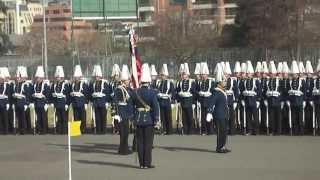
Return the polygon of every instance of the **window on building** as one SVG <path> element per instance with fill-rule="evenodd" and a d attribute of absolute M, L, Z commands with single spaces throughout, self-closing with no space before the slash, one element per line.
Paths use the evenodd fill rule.
<path fill-rule="evenodd" d="M 59 10 L 53 10 L 53 14 L 59 14 Z"/>
<path fill-rule="evenodd" d="M 63 12 L 66 13 L 70 13 L 72 11 L 69 9 L 64 9 Z"/>
<path fill-rule="evenodd" d="M 48 14 L 49 14 L 49 10 L 46 10 L 45 13 Z"/>

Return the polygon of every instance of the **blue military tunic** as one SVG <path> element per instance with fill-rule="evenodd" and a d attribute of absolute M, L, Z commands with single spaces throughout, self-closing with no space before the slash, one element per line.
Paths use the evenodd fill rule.
<path fill-rule="evenodd" d="M 228 103 L 229 107 L 230 106 L 234 105 L 232 104 L 238 102 L 239 96 L 239 90 L 238 86 L 237 79 L 232 77 L 229 77 L 227 80 L 226 87 L 226 91 Z"/>
<path fill-rule="evenodd" d="M 289 97 L 291 105 L 291 106 L 298 107 L 302 107 L 303 105 L 304 98 L 305 94 L 305 81 L 303 79 L 299 78 L 295 78 L 290 81 L 290 89 L 288 93 L 289 93 Z"/>
<path fill-rule="evenodd" d="M 73 107 L 77 108 L 81 108 L 82 107 L 86 104 L 88 103 L 89 88 L 87 84 L 83 81 L 79 81 L 72 83 L 71 87 L 70 98 Z"/>
<path fill-rule="evenodd" d="M 11 87 L 9 83 L 7 82 L 2 82 L 4 83 L 0 83 L 0 109 L 6 109 L 11 99 Z"/>
<path fill-rule="evenodd" d="M 248 78 L 250 79 L 246 79 L 244 83 L 244 91 L 242 93 L 244 97 L 245 103 L 247 107 L 257 108 L 257 101 L 261 100 L 260 99 L 259 97 L 261 96 L 261 88 L 259 80 L 252 78 Z"/>
<path fill-rule="evenodd" d="M 281 97 L 281 101 L 284 102 L 289 101 L 289 96 L 288 92 L 290 89 L 290 80 L 289 78 L 285 78 L 281 80 L 280 81 Z"/>
<path fill-rule="evenodd" d="M 135 123 L 138 127 L 143 127 L 154 126 L 159 120 L 159 110 L 160 112 L 159 105 L 157 99 L 157 92 L 154 90 L 146 86 L 142 86 L 142 87 L 133 92 L 133 102 L 136 109 L 135 118 L 134 117 Z M 148 107 L 144 107 L 146 106 L 138 99 L 141 98 Z"/>
<path fill-rule="evenodd" d="M 269 79 L 269 80 L 266 94 L 268 102 L 268 106 L 273 107 L 280 107 L 281 105 L 281 94 L 280 79 L 276 78 L 273 78 Z"/>
<path fill-rule="evenodd" d="M 214 89 L 214 83 L 212 79 L 208 79 L 200 81 L 198 93 L 198 101 L 201 103 L 202 107 L 207 108 L 210 106 L 210 99 L 213 93 Z"/>
<path fill-rule="evenodd" d="M 227 99 L 227 95 L 223 90 L 219 88 L 215 88 L 213 95 L 211 98 L 209 112 L 213 114 L 213 118 L 218 121 L 224 121 L 228 119 L 229 118 L 228 109 Z"/>
<path fill-rule="evenodd" d="M 32 92 L 32 102 L 33 102 L 35 107 L 37 108 L 41 108 L 45 106 L 45 105 L 49 103 L 50 87 L 48 83 L 43 81 L 42 82 L 36 83 L 33 85 Z"/>
<path fill-rule="evenodd" d="M 25 81 L 23 82 L 16 82 L 18 83 L 14 84 L 13 91 L 13 100 L 15 107 L 24 108 L 24 106 L 29 104 L 30 98 L 31 91 L 30 93 L 31 88 L 29 87 L 29 83 Z"/>
<path fill-rule="evenodd" d="M 165 79 L 167 80 L 160 80 L 158 84 L 157 85 L 158 97 L 159 105 L 162 107 L 168 107 L 172 105 L 170 104 L 174 101 L 175 97 L 175 89 L 174 85 L 171 80 Z"/>
<path fill-rule="evenodd" d="M 315 79 L 314 82 L 314 87 L 312 93 L 314 102 L 316 105 L 320 105 L 320 77 L 319 77 Z"/>
<path fill-rule="evenodd" d="M 120 85 L 114 90 L 113 103 L 115 114 L 115 115 L 119 115 L 122 119 L 129 119 L 133 118 L 134 114 L 134 111 L 132 99 L 132 90 L 129 88 L 124 87 L 123 85 Z"/>
<path fill-rule="evenodd" d="M 177 84 L 176 90 L 177 92 L 177 100 L 181 105 L 183 107 L 192 107 L 193 104 L 195 99 L 196 90 L 196 86 L 194 81 L 190 79 L 186 79 L 188 80 L 180 80 Z"/>
<path fill-rule="evenodd" d="M 65 105 L 69 105 L 70 101 L 70 84 L 66 81 L 58 81 L 60 82 L 55 82 L 51 87 L 51 102 L 54 104 L 55 108 L 60 109 L 64 109 L 65 107 Z"/>
<path fill-rule="evenodd" d="M 108 82 L 105 80 L 97 80 L 99 81 L 94 81 L 90 84 L 90 88 L 91 100 L 93 104 L 93 107 L 105 107 L 106 103 L 112 102 L 111 101 L 111 97 L 112 89 Z"/>
<path fill-rule="evenodd" d="M 311 77 L 307 77 L 305 81 L 305 100 L 308 101 L 313 101 L 312 92 L 314 88 L 314 79 Z"/>

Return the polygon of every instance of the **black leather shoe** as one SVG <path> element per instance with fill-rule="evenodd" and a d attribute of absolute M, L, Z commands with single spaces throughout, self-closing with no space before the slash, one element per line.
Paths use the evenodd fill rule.
<path fill-rule="evenodd" d="M 215 152 L 220 153 L 228 153 L 232 151 L 226 148 L 223 149 L 220 149 Z"/>
<path fill-rule="evenodd" d="M 144 167 L 147 169 L 151 169 L 156 167 L 152 165 Z"/>

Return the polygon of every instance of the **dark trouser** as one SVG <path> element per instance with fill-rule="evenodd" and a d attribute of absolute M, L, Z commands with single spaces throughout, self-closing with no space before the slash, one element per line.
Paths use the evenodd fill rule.
<path fill-rule="evenodd" d="M 32 129 L 31 120 L 32 122 L 31 117 L 31 111 L 29 107 L 28 107 L 26 111 L 26 126 L 27 132 L 29 132 L 30 133 Z"/>
<path fill-rule="evenodd" d="M 208 113 L 208 112 L 206 107 L 201 106 L 201 134 L 207 133 L 205 134 L 209 135 L 212 134 L 213 124 L 212 120 L 211 122 L 207 122 L 206 120 L 206 117 Z"/>
<path fill-rule="evenodd" d="M 316 111 L 315 113 L 316 119 L 316 124 L 317 122 L 316 130 L 319 126 L 320 128 L 319 124 L 320 126 L 320 104 L 316 104 L 315 106 L 317 107 L 315 107 Z"/>
<path fill-rule="evenodd" d="M 264 101 L 261 101 L 260 104 L 261 122 L 260 126 L 262 130 L 266 131 L 267 129 L 267 108 L 264 103 Z M 270 120 L 270 114 L 269 116 L 269 122 Z M 259 112 L 258 113 L 258 119 L 259 117 Z M 270 121 L 269 123 L 269 128 L 270 126 Z M 257 111 L 259 111 L 259 110 L 258 108 Z M 268 108 L 269 110 L 269 105 Z M 270 113 L 270 110 L 269 111 Z"/>
<path fill-rule="evenodd" d="M 140 166 L 145 166 L 143 167 L 150 166 L 151 166 L 152 158 L 152 149 L 153 143 L 154 129 L 152 126 L 144 127 L 140 127 L 138 126 L 136 130 L 137 145 L 137 149 L 138 153 L 139 161 Z"/>
<path fill-rule="evenodd" d="M 172 132 L 172 113 L 171 106 L 160 106 L 160 118 L 162 122 L 163 131 L 167 134 L 171 134 Z"/>
<path fill-rule="evenodd" d="M 269 106 L 269 122 L 271 127 L 272 133 L 277 134 L 281 134 L 282 132 L 282 127 L 281 108 L 280 106 L 276 107 L 273 107 Z"/>
<path fill-rule="evenodd" d="M 313 107 L 311 106 L 309 101 L 308 101 L 305 108 L 305 130 L 308 132 L 312 132 L 313 130 Z"/>
<path fill-rule="evenodd" d="M 44 107 L 36 107 L 35 110 L 36 115 L 36 119 L 37 125 L 36 125 L 38 132 L 43 133 L 41 134 L 46 134 L 48 131 L 48 126 L 47 111 L 45 111 Z"/>
<path fill-rule="evenodd" d="M 229 115 L 228 124 L 229 130 L 229 134 L 234 134 L 235 132 L 236 116 L 236 112 L 233 108 L 233 105 L 229 105 Z"/>
<path fill-rule="evenodd" d="M 289 108 L 285 103 L 282 110 L 281 109 L 281 114 L 282 128 L 282 132 L 284 133 L 288 133 L 290 128 L 289 127 Z"/>
<path fill-rule="evenodd" d="M 184 133 L 189 135 L 190 134 L 192 133 L 192 126 L 193 114 L 193 110 L 191 106 L 189 107 L 182 107 L 182 117 L 183 127 Z"/>
<path fill-rule="evenodd" d="M 107 112 L 105 107 L 97 107 L 95 108 L 94 109 L 94 113 L 96 124 L 96 130 L 98 134 L 105 134 L 106 132 L 106 116 Z"/>
<path fill-rule="evenodd" d="M 24 134 L 26 130 L 26 123 L 27 125 L 26 118 L 26 111 L 24 111 L 24 107 L 16 107 L 15 111 L 16 113 L 16 117 L 18 121 L 19 130 L 20 134 Z"/>
<path fill-rule="evenodd" d="M 119 124 L 120 141 L 120 145 L 119 148 L 118 153 L 122 155 L 126 155 L 129 154 L 128 140 L 129 134 L 129 120 L 127 119 L 122 119 L 122 120 Z"/>
<path fill-rule="evenodd" d="M 226 120 L 216 119 L 215 122 L 216 122 L 217 130 L 217 144 L 216 149 L 217 151 L 221 149 L 226 145 L 227 137 L 227 124 Z"/>
<path fill-rule="evenodd" d="M 248 130 L 252 132 L 254 134 L 260 133 L 259 132 L 259 124 L 258 113 L 258 109 L 254 107 L 246 107 L 246 117 Z"/>
<path fill-rule="evenodd" d="M 303 109 L 301 105 L 301 107 L 297 106 L 293 106 L 291 107 L 292 119 L 292 123 L 293 133 L 297 135 L 302 135 L 304 131 L 303 120 Z"/>
<path fill-rule="evenodd" d="M 13 114 L 13 109 L 11 105 L 8 112 L 8 124 L 9 132 L 13 132 L 13 119 L 14 117 L 13 116 L 14 112 Z"/>
<path fill-rule="evenodd" d="M 86 111 L 84 107 L 76 107 L 78 108 L 73 108 L 74 120 L 77 121 L 81 121 L 81 125 L 80 130 L 81 128 L 81 133 L 85 133 L 86 129 Z"/>
<path fill-rule="evenodd" d="M 5 108 L 0 108 L 0 120 L 2 132 L 4 134 L 8 134 L 8 110 L 4 107 Z"/>
<path fill-rule="evenodd" d="M 56 109 L 56 111 L 57 125 L 56 123 L 58 133 L 61 134 L 66 134 L 67 132 L 67 126 L 68 116 L 68 112 L 63 108 L 58 108 L 60 109 Z"/>

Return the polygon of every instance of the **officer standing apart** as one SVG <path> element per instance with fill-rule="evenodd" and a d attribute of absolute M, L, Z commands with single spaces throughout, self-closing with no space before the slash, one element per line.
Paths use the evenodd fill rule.
<path fill-rule="evenodd" d="M 137 112 L 135 118 L 137 144 L 137 146 L 140 168 L 142 169 L 155 168 L 152 164 L 152 151 L 154 131 L 154 126 L 157 125 L 158 127 L 159 117 L 159 107 L 157 99 L 157 95 L 156 91 L 150 88 L 151 78 L 149 64 L 143 64 L 142 68 L 141 83 L 141 87 L 136 90 L 133 94 L 133 100 L 134 106 Z"/>
<path fill-rule="evenodd" d="M 213 96 L 211 96 L 211 104 L 209 110 L 208 108 L 209 113 L 207 115 L 207 121 L 212 121 L 210 120 L 215 119 L 216 124 L 217 128 L 217 141 L 216 152 L 219 153 L 227 153 L 232 151 L 228 149 L 224 146 L 226 146 L 227 136 L 227 131 L 228 111 L 227 95 L 225 91 L 225 85 L 226 81 L 222 67 L 219 64 L 216 74 L 216 78 L 217 86 L 215 89 Z"/>
<path fill-rule="evenodd" d="M 8 118 L 8 114 L 10 106 L 9 104 L 10 100 L 10 95 L 11 91 L 9 82 L 7 81 L 6 80 L 5 73 L 3 68 L 1 68 L 0 71 L 0 112 L 1 114 L 0 119 L 1 129 L 3 134 L 8 134 L 8 123 L 9 125 Z"/>
<path fill-rule="evenodd" d="M 115 87 L 113 101 L 115 114 L 113 117 L 114 121 L 118 122 L 119 127 L 120 141 L 120 145 L 118 151 L 119 155 L 126 155 L 130 154 L 128 143 L 129 131 L 129 121 L 132 120 L 134 112 L 133 111 L 133 105 L 131 97 L 132 95 L 132 91 L 130 88 L 130 75 L 129 70 L 127 65 L 123 65 L 120 78 L 121 80 L 121 84 L 119 84 L 116 89 Z"/>

